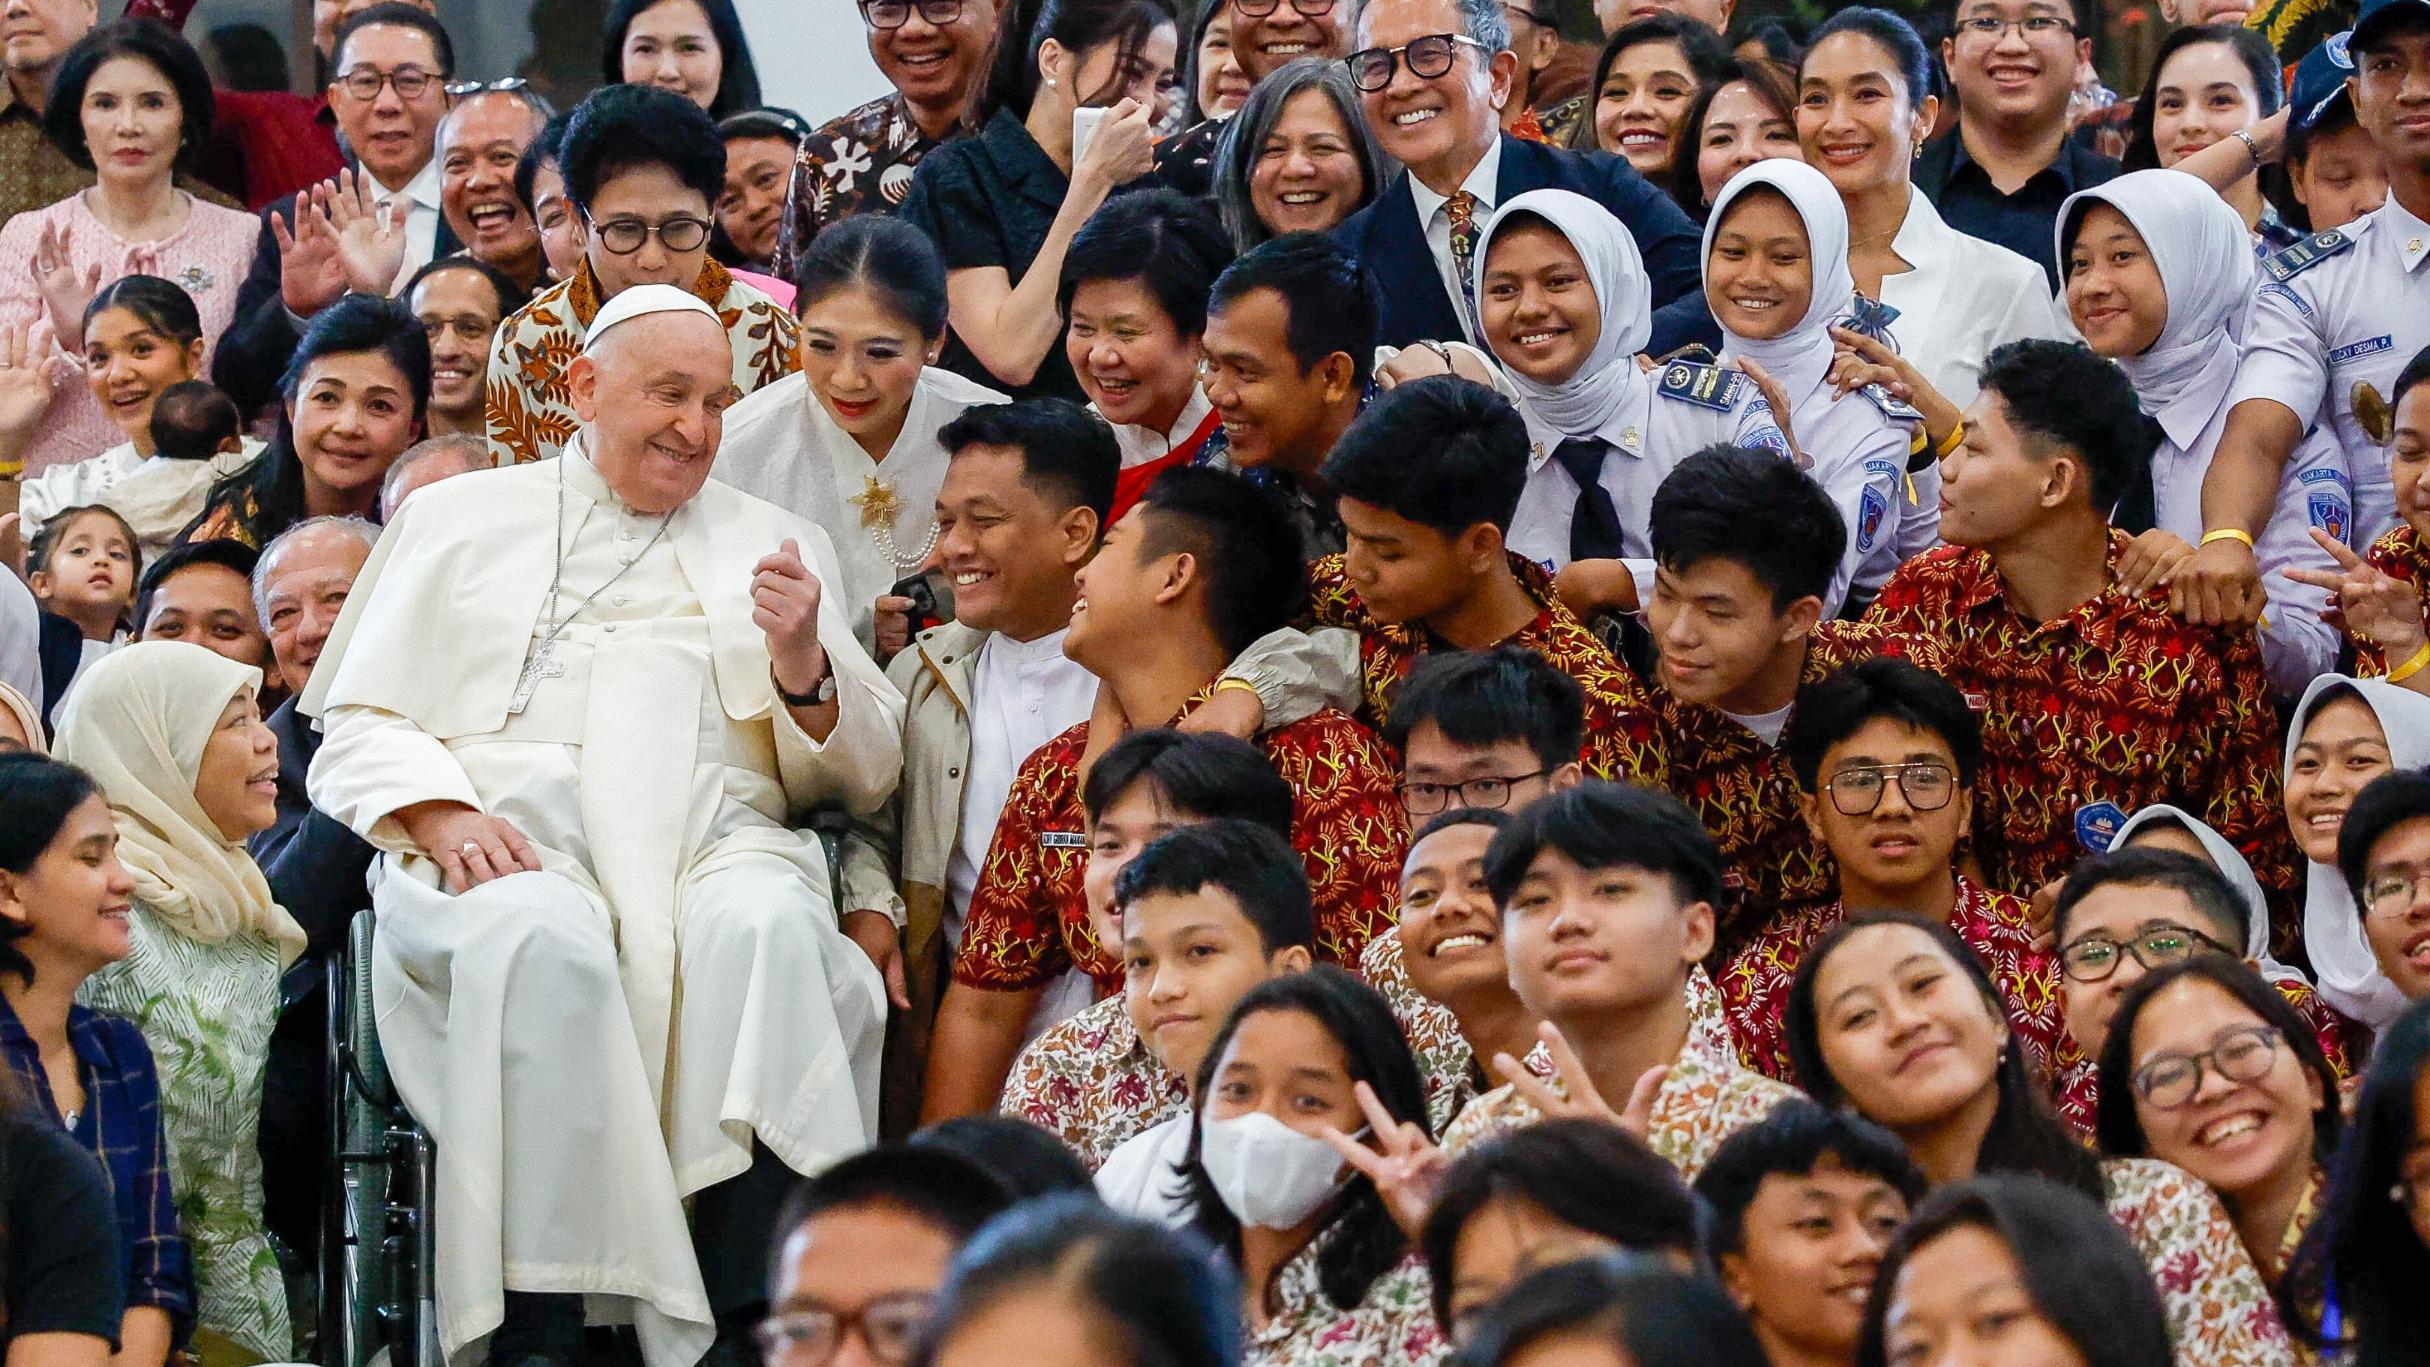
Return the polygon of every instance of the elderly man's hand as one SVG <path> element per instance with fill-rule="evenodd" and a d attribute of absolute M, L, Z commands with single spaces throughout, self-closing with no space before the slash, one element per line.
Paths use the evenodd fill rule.
<path fill-rule="evenodd" d="M 908 1009 L 910 1005 L 900 935 L 893 923 L 883 912 L 867 909 L 846 912 L 841 919 L 841 929 L 870 959 L 880 972 L 889 1001 L 898 1009 Z"/>
<path fill-rule="evenodd" d="M 474 886 L 518 872 L 541 870 L 540 860 L 524 835 L 510 823 L 453 801 L 429 801 L 399 809 L 392 815 L 420 851 L 441 866 L 445 891 L 459 894 Z"/>
<path fill-rule="evenodd" d="M 753 621 L 764 632 L 777 684 L 786 692 L 797 695 L 810 693 L 829 672 L 826 651 L 818 636 L 819 611 L 824 587 L 802 558 L 797 542 L 788 538 L 778 552 L 765 557 L 755 566 L 752 587 Z"/>

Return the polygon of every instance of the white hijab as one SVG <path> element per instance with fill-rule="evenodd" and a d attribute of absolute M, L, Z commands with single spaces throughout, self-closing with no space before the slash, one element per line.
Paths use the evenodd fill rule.
<path fill-rule="evenodd" d="M 2308 864 L 2303 934 L 2322 996 L 2333 1008 L 2377 1031 L 2410 1004 L 2380 970 L 2362 926 L 2361 912 L 2336 865 Z M 2306 689 L 2288 729 L 2282 781 L 2291 772 L 2296 746 L 2326 692 L 2349 689 L 2373 711 L 2383 731 L 2394 768 L 2418 769 L 2430 762 L 2430 698 L 2379 679 L 2358 680 L 2336 675 L 2322 675 Z"/>
<path fill-rule="evenodd" d="M 1565 436 L 1589 436 L 1611 419 L 1628 397 L 1638 374 L 1634 358 L 1650 341 L 1652 330 L 1652 288 L 1637 247 L 1627 229 L 1605 207 L 1579 194 L 1561 190 L 1535 190 L 1518 195 L 1499 207 L 1481 233 L 1475 255 L 1481 289 L 1496 232 L 1514 215 L 1532 214 L 1551 224 L 1579 254 L 1602 315 L 1601 331 L 1586 361 L 1568 381 L 1549 386 L 1523 376 L 1503 362 L 1509 380 L 1533 414 Z M 1489 350 L 1494 339 L 1479 332 Z"/>
<path fill-rule="evenodd" d="M 54 753 L 91 774 L 112 810 L 119 836 L 118 855 L 135 883 L 134 898 L 155 916 L 188 938 L 213 943 L 250 932 L 277 944 L 283 964 L 292 962 L 306 944 L 303 930 L 273 899 L 265 878 L 240 842 L 226 839 L 203 811 L 193 791 L 204 750 L 228 701 L 260 687 L 262 672 L 187 642 L 138 642 L 112 652 L 80 673 L 62 708 Z"/>
<path fill-rule="evenodd" d="M 2146 827 L 2169 822 L 2183 828 L 2198 842 L 2208 860 L 2236 894 L 2246 911 L 2246 938 L 2243 955 L 2257 965 L 2263 977 L 2274 982 L 2290 982 L 2310 987 L 2309 980 L 2296 969 L 2270 956 L 2271 920 L 2265 894 L 2248 860 L 2230 841 L 2196 816 L 2172 805 L 2157 804 L 2139 809 L 2121 826 L 2112 841 L 2111 849 L 2124 849 L 2134 834 Z"/>
<path fill-rule="evenodd" d="M 2158 336 L 2147 350 L 2118 362 L 2134 384 L 2142 410 L 2159 422 L 2178 448 L 2190 448 L 2225 401 L 2237 369 L 2248 308 L 2260 281 L 2250 233 L 2238 213 L 2204 182 L 2175 170 L 2148 169 L 2128 173 L 2070 196 L 2063 204 L 2055 229 L 2059 261 L 2068 260 L 2072 236 L 2083 212 L 2094 202 L 2107 204 L 2125 217 L 2150 251 L 2167 296 L 2166 316 Z"/>
<path fill-rule="evenodd" d="M 47 750 L 40 709 L 18 689 L 4 681 L 0 681 L 0 709 L 6 710 L 14 719 L 27 738 L 27 749 L 33 754 L 46 754 Z"/>
<path fill-rule="evenodd" d="M 1805 403 L 1822 388 L 1835 352 L 1829 329 L 1849 314 L 1856 290 L 1848 262 L 1849 230 L 1845 207 L 1837 190 L 1823 174 L 1800 160 L 1769 157 L 1739 170 L 1716 197 L 1705 224 L 1700 262 L 1708 278 L 1715 236 L 1731 205 L 1740 195 L 1762 186 L 1783 195 L 1802 221 L 1808 239 L 1811 287 L 1806 311 L 1789 330 L 1771 339 L 1755 339 L 1724 328 L 1727 358 L 1752 360 L 1779 383 L 1793 406 Z"/>

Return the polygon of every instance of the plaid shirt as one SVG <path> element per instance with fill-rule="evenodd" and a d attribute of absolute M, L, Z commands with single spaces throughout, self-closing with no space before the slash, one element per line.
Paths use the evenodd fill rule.
<path fill-rule="evenodd" d="M 2426 621 L 2430 621 L 2430 571 L 2430 547 L 2425 547 L 2421 536 L 2409 525 L 2400 523 L 2372 544 L 2365 556 L 2366 563 L 2382 572 L 2413 584 Z M 2355 646 L 2357 655 L 2355 674 L 2359 677 L 2383 677 L 2389 672 L 2390 664 L 2380 646 L 2355 636 L 2349 630 L 2348 637 Z"/>
<path fill-rule="evenodd" d="M 132 1022 L 71 1004 L 68 1025 L 70 1044 L 81 1066 L 85 1103 L 70 1134 L 97 1155 L 109 1172 L 127 1262 L 125 1280 L 128 1306 L 157 1307 L 169 1315 L 180 1343 L 193 1325 L 195 1292 L 190 1252 L 179 1230 L 170 1177 L 158 1082 L 148 1046 Z M 5 999 L 0 997 L 0 1051 L 39 1098 L 52 1121 L 64 1125 L 35 1044 Z"/>
<path fill-rule="evenodd" d="M 2032 622 L 2011 606 L 1989 553 L 1948 545 L 1908 561 L 1886 583 L 1867 620 L 1940 649 L 1944 673 L 1983 717 L 1983 766 L 1975 786 L 1974 845 L 1987 882 L 2024 893 L 2064 876 L 2088 852 L 2105 852 L 2126 814 L 2160 802 L 2184 807 L 2225 836 L 2251 863 L 2282 926 L 2293 927 L 2294 850 L 2280 804 L 2281 731 L 2253 633 L 2187 626 L 2171 614 L 2164 596 L 2129 599 L 2110 587 L 2049 622 Z M 2114 564 L 2129 538 L 2113 530 L 2107 559 Z"/>

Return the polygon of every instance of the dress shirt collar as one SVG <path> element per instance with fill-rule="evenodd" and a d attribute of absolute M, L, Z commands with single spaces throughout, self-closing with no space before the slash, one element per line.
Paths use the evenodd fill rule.
<path fill-rule="evenodd" d="M 1201 387 L 1193 383 L 1184 406 L 1172 427 L 1163 432 L 1141 424 L 1108 424 L 1115 438 L 1126 468 L 1166 456 L 1193 436 L 1212 411 Z"/>
<path fill-rule="evenodd" d="M 984 648 L 1001 664 L 1019 675 L 1026 675 L 1043 665 L 1063 658 L 1063 644 L 1068 631 L 1067 626 L 1026 642 L 1018 641 L 1000 632 L 991 634 Z"/>
<path fill-rule="evenodd" d="M 2072 193 L 2083 186 L 2085 171 L 2095 169 L 2104 158 L 2079 144 L 2071 135 L 2062 139 L 2056 158 L 2028 178 L 2028 182 L 2044 174 L 2056 174 L 2065 193 Z M 1944 186 L 1970 170 L 1992 194 L 2005 196 L 1992 181 L 1989 171 L 1972 157 L 1961 128 L 1945 138 L 1947 167 L 1943 182 Z"/>
<path fill-rule="evenodd" d="M 2379 212 L 2383 221 L 2380 227 L 2390 234 L 2391 245 L 2406 271 L 2411 274 L 2426 260 L 2430 260 L 2430 224 L 2407 210 L 2392 193 Z"/>
<path fill-rule="evenodd" d="M 1478 201 L 1476 219 L 1481 230 L 1483 221 L 1496 208 L 1499 165 L 1502 153 L 1502 137 L 1497 133 L 1487 150 L 1464 179 L 1459 188 L 1472 194 Z M 1437 194 L 1412 173 L 1407 178 L 1422 230 L 1430 226 L 1436 213 L 1448 200 L 1449 196 Z"/>
<path fill-rule="evenodd" d="M 1954 232 L 1941 217 L 1929 197 L 1911 184 L 1906 213 L 1892 243 L 1893 252 L 1917 271 L 1938 264 L 1947 257 Z"/>
<path fill-rule="evenodd" d="M 418 208 L 436 210 L 440 209 L 443 190 L 443 175 L 439 159 L 434 153 L 412 179 L 399 188 L 384 185 L 376 175 L 364 172 L 380 195 L 390 197 L 402 196 Z"/>

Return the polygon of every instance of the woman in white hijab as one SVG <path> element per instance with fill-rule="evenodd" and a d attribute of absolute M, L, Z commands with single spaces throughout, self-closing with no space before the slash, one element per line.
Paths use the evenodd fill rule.
<path fill-rule="evenodd" d="M 1789 406 L 1785 426 L 1810 475 L 1833 495 L 1849 538 L 1828 604 L 1836 605 L 1848 591 L 1869 598 L 1901 563 L 1909 546 L 1919 552 L 1938 538 L 1937 473 L 1916 488 L 1906 476 L 1920 413 L 1875 386 L 1845 395 L 1829 380 L 1837 348 L 1832 328 L 1875 329 L 1879 311 L 1858 298 L 1849 266 L 1846 208 L 1828 178 L 1802 161 L 1772 157 L 1737 171 L 1716 197 L 1704 231 L 1702 263 L 1706 299 L 1726 338 L 1725 363 L 1752 362 L 1772 380 Z"/>
<path fill-rule="evenodd" d="M 284 1287 L 262 1223 L 262 1177 L 256 1143 L 267 1048 L 279 1007 L 280 977 L 304 947 L 304 933 L 278 904 L 241 842 L 276 819 L 277 747 L 257 708 L 261 673 L 187 642 L 150 642 L 127 646 L 89 667 L 61 711 L 56 756 L 91 773 L 111 808 L 119 836 L 118 855 L 133 881 L 130 955 L 89 977 L 78 996 L 87 1006 L 136 1020 L 156 1060 L 174 1185 L 193 1254 L 199 1299 L 197 1340 L 206 1363 L 218 1351 L 278 1361 L 294 1356 Z"/>
<path fill-rule="evenodd" d="M 0 754 L 12 751 L 29 751 L 36 754 L 46 754 L 45 734 L 39 709 L 20 691 L 6 682 L 0 682 Z"/>
<path fill-rule="evenodd" d="M 2260 277 L 2243 219 L 2207 185 L 2179 172 L 2154 169 L 2130 173 L 2071 196 L 2063 205 L 2055 230 L 2069 314 L 2093 350 L 2116 361 L 2133 382 L 2142 410 L 2158 424 L 2164 436 L 2152 460 L 2152 525 L 2192 547 L 2205 532 L 2200 493 L 2225 424 L 2229 393 L 2242 354 L 2246 316 Z M 2292 698 L 2335 663 L 2341 642 L 2337 630 L 2322 619 L 2329 591 L 2290 578 L 2290 570 L 2337 573 L 2336 561 L 2312 540 L 2313 529 L 2343 543 L 2353 527 L 2353 485 L 2342 449 L 2326 428 L 2307 433 L 2282 473 L 2275 510 L 2256 547 L 2268 600 L 2260 636 L 2264 661 L 2275 693 Z"/>
<path fill-rule="evenodd" d="M 1518 194 L 1499 208 L 1481 234 L 1475 255 L 1480 339 L 1503 368 L 1531 436 L 1528 478 L 1506 539 L 1509 548 L 1557 572 L 1577 561 L 1596 562 L 1590 575 L 1563 576 L 1562 596 L 1575 607 L 1634 611 L 1650 594 L 1652 563 L 1646 521 L 1654 491 L 1677 462 L 1711 444 L 1725 442 L 1789 452 L 1788 444 L 1755 384 L 1742 375 L 1681 363 L 1643 372 L 1635 358 L 1651 337 L 1651 287 L 1633 238 L 1610 212 L 1586 197 L 1559 189 Z"/>
<path fill-rule="evenodd" d="M 2331 674 L 2317 678 L 2305 692 L 2288 730 L 2283 800 L 2294 838 L 2307 862 L 2303 936 L 2321 995 L 2338 1011 L 2372 1029 L 2379 1030 L 2406 1008 L 2407 1000 L 2380 970 L 2360 920 L 2362 915 L 2337 867 L 2337 842 L 2345 815 L 2364 785 L 2394 768 L 2418 769 L 2430 762 L 2430 698 L 2379 679 L 2359 680 Z"/>

